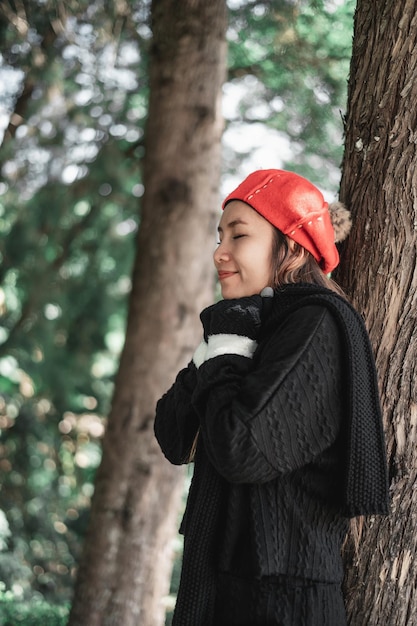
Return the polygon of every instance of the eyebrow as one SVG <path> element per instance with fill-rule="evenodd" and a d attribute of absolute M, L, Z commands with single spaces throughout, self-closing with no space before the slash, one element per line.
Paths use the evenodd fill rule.
<path fill-rule="evenodd" d="M 236 218 L 238 219 L 233 220 L 225 225 L 228 228 L 232 228 L 238 225 L 242 224 L 247 225 L 247 222 L 240 218 Z M 219 225 L 217 229 L 218 231 L 219 232 L 223 232 L 223 228 L 220 226 Z"/>

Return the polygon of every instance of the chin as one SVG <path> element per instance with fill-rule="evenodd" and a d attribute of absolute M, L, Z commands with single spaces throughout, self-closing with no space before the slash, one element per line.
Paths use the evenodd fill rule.
<path fill-rule="evenodd" d="M 241 297 L 241 296 L 242 295 L 238 294 L 232 290 L 228 289 L 222 289 L 221 291 L 223 299 L 235 299 Z"/>
<path fill-rule="evenodd" d="M 226 289 L 225 289 L 221 291 L 223 299 L 236 299 L 250 296 L 255 295 L 256 292 L 250 291 Z"/>

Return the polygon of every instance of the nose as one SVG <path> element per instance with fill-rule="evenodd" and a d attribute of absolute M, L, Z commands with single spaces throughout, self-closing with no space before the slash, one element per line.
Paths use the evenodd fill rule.
<path fill-rule="evenodd" d="M 230 259 L 230 254 L 227 249 L 226 243 L 223 240 L 218 246 L 214 252 L 213 257 L 215 265 L 218 265 Z"/>

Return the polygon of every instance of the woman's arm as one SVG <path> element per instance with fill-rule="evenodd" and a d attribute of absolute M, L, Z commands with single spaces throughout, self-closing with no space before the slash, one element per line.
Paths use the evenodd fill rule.
<path fill-rule="evenodd" d="M 191 449 L 199 427 L 199 420 L 195 409 L 190 402 L 197 383 L 197 369 L 195 364 L 192 360 L 187 367 L 180 371 L 173 385 L 162 397 L 157 403 L 154 429 L 157 440 L 166 458 L 172 463 L 178 465 L 189 462 Z"/>
<path fill-rule="evenodd" d="M 237 354 L 221 354 L 204 362 L 198 371 L 197 384 L 192 400 L 200 420 L 202 436 L 207 454 L 218 471 L 230 482 L 265 482 L 309 463 L 334 443 L 340 431 L 343 411 L 341 351 L 338 327 L 330 312 L 322 306 L 311 305 L 301 308 L 282 324 L 265 346 L 261 345 L 255 353 L 253 360 Z"/>

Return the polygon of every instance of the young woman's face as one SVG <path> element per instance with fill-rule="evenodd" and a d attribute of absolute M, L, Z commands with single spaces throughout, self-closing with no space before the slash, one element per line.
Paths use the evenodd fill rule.
<path fill-rule="evenodd" d="M 223 298 L 228 299 L 254 295 L 260 293 L 264 287 L 271 285 L 272 271 L 272 248 L 274 236 L 274 227 L 246 203 L 237 200 L 228 203 L 224 211 L 218 227 L 220 244 L 214 253 L 214 262 L 218 273 Z"/>

